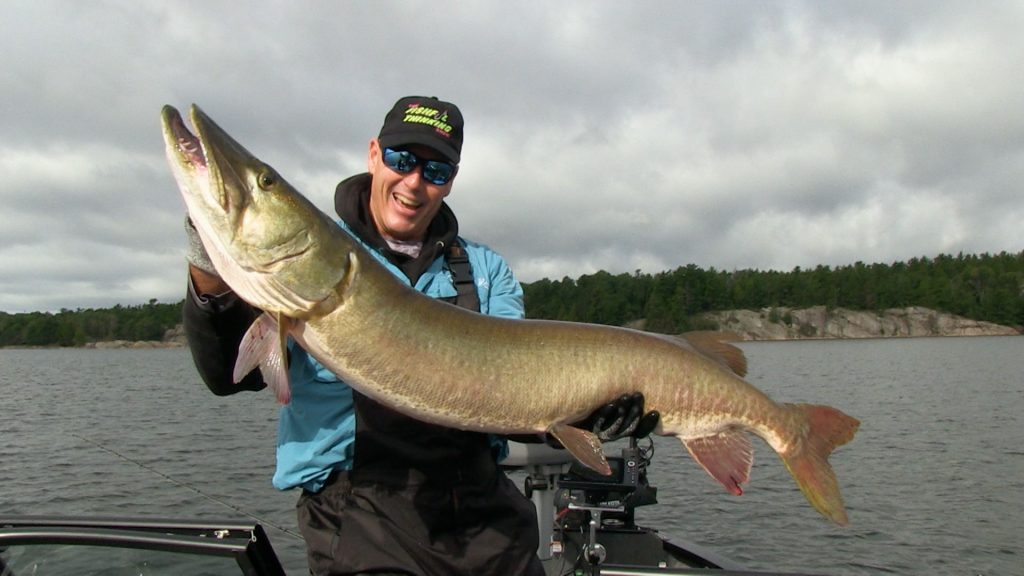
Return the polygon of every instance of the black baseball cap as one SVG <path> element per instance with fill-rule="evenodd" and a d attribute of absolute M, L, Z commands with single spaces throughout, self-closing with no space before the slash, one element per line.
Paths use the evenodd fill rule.
<path fill-rule="evenodd" d="M 442 101 L 435 97 L 407 96 L 398 100 L 386 116 L 378 138 L 382 148 L 394 148 L 412 144 L 418 144 L 427 146 L 441 153 L 446 159 L 455 164 L 459 163 L 463 137 L 463 117 L 458 107 L 451 103 Z"/>

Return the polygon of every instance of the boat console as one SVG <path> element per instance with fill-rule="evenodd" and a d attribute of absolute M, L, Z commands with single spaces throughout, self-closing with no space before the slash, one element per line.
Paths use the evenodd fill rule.
<path fill-rule="evenodd" d="M 606 457 L 613 472 L 608 476 L 601 475 L 578 464 L 568 452 L 542 444 L 526 444 L 510 443 L 510 453 L 503 466 L 521 468 L 525 471 L 524 491 L 537 508 L 541 543 L 537 552 L 549 574 L 692 574 L 694 570 L 740 570 L 739 566 L 693 544 L 677 544 L 653 530 L 636 526 L 634 515 L 636 507 L 657 504 L 657 489 L 648 483 L 646 471 L 653 454 L 653 442 L 642 448 L 633 438 L 625 448 L 606 447 Z"/>

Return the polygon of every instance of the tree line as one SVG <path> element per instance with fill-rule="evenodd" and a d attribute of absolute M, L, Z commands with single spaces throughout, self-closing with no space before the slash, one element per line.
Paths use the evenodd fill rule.
<path fill-rule="evenodd" d="M 1024 325 L 1024 251 L 1016 254 L 1008 253 L 914 258 L 906 262 L 866 264 L 862 262 L 834 268 L 822 265 L 811 269 L 796 268 L 788 272 L 771 271 L 702 269 L 693 264 L 656 274 L 636 273 L 613 275 L 603 271 L 573 279 L 566 277 L 558 282 L 546 279 L 524 285 L 527 311 L 531 317 L 619 325 L 645 319 L 645 330 L 668 333 L 717 328 L 702 324 L 698 316 L 704 312 L 734 309 L 757 309 L 780 307 L 802 308 L 819 305 L 869 311 L 919 306 L 978 320 L 1019 327 Z"/>
<path fill-rule="evenodd" d="M 920 306 L 975 319 L 1016 327 L 1024 326 L 1024 252 L 1011 253 L 925 257 L 889 264 L 866 264 L 862 262 L 840 267 L 818 266 L 812 269 L 796 268 L 789 272 L 750 270 L 705 270 L 693 264 L 658 273 L 613 274 L 602 271 L 575 279 L 541 280 L 523 285 L 528 317 L 618 325 L 644 320 L 644 329 L 665 333 L 717 328 L 700 322 L 700 313 L 728 309 L 799 308 L 821 305 L 867 311 Z M 0 312 L 0 346 L 79 346 L 92 342 L 115 340 L 161 340 L 165 332 L 181 323 L 182 303 L 158 304 L 155 299 L 144 305 L 14 314 Z"/>
<path fill-rule="evenodd" d="M 173 328 L 182 321 L 182 302 L 171 304 L 160 304 L 153 298 L 146 305 L 128 306 L 117 305 L 108 309 L 62 309 L 59 313 L 39 312 L 10 314 L 0 311 L 0 346 L 80 346 L 94 342 L 118 340 L 137 341 L 161 341 L 167 330 Z"/>

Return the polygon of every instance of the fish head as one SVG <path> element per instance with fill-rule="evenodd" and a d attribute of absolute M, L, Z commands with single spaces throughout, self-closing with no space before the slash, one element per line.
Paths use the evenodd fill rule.
<path fill-rule="evenodd" d="M 169 105 L 162 109 L 163 132 L 168 160 L 185 202 L 190 217 L 219 275 L 243 299 L 262 310 L 296 318 L 315 316 L 336 293 L 349 268 L 349 251 L 338 245 L 340 228 L 280 176 L 273 168 L 250 153 L 194 104 L 190 110 L 190 119 L 195 132 L 190 132 L 179 112 Z"/>

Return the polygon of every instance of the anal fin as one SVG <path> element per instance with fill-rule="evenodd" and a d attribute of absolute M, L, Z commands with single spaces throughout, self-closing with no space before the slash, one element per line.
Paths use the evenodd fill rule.
<path fill-rule="evenodd" d="M 717 480 L 732 494 L 739 495 L 743 494 L 742 484 L 748 483 L 753 457 L 752 446 L 746 433 L 740 430 L 731 430 L 714 435 L 683 440 L 683 443 L 693 458 L 713 477 Z"/>

